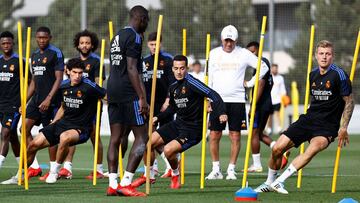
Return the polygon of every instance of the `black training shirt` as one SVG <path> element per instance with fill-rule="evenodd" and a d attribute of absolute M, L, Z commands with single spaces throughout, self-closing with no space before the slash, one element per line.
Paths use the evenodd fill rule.
<path fill-rule="evenodd" d="M 93 53 L 92 53 L 84 60 L 82 60 L 85 65 L 85 69 L 83 73 L 83 77 L 85 77 L 92 81 L 93 82 L 95 82 L 95 78 L 99 77 L 100 67 L 100 58 L 97 54 Z M 104 81 L 106 79 L 105 70 L 105 65 L 103 68 L 103 74 L 102 76 Z"/>

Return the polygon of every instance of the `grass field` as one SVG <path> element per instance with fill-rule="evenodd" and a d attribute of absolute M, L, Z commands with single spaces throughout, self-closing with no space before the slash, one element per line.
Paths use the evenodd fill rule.
<path fill-rule="evenodd" d="M 88 143 L 78 146 L 73 165 L 73 180 L 60 180 L 55 184 L 51 185 L 41 182 L 35 178 L 30 180 L 29 190 L 25 192 L 24 188 L 16 185 L 0 185 L 0 202 L 117 202 L 121 201 L 132 202 L 169 202 L 173 203 L 178 202 L 234 202 L 234 193 L 241 187 L 242 173 L 238 173 L 238 180 L 234 181 L 230 181 L 222 180 L 205 182 L 205 189 L 199 189 L 200 173 L 200 153 L 201 149 L 199 145 L 186 152 L 185 167 L 186 171 L 185 178 L 185 185 L 179 190 L 172 190 L 168 188 L 169 184 L 169 179 L 162 179 L 158 178 L 156 184 L 152 186 L 150 196 L 143 198 L 109 197 L 104 195 L 108 184 L 107 179 L 98 180 L 98 184 L 94 187 L 90 181 L 83 178 L 91 171 L 93 160 L 93 153 L 90 141 Z M 360 199 L 360 174 L 359 170 L 360 164 L 359 152 L 360 140 L 360 136 L 350 136 L 350 145 L 342 151 L 336 194 L 331 194 L 331 186 L 333 167 L 336 149 L 336 144 L 332 145 L 326 150 L 313 159 L 311 163 L 303 170 L 303 182 L 301 190 L 296 188 L 296 177 L 292 177 L 286 182 L 286 187 L 290 193 L 289 195 L 282 195 L 275 193 L 265 193 L 259 195 L 258 202 L 337 202 L 346 197 L 350 197 L 359 201 Z M 3 168 L 0 169 L 0 182 L 13 175 L 16 167 L 16 163 L 11 152 L 10 152 Z M 227 137 L 223 138 L 221 146 L 221 156 L 222 170 L 226 171 L 229 153 L 229 141 Z M 248 178 L 249 186 L 254 188 L 266 180 L 266 169 L 265 172 L 260 174 L 249 174 Z M 242 170 L 244 163 L 246 137 L 242 137 L 242 146 L 237 166 L 237 172 Z M 39 162 L 43 164 L 48 164 L 48 159 L 47 150 L 43 149 L 38 155 Z M 268 148 L 262 145 L 262 162 L 265 169 L 269 152 Z M 206 170 L 208 173 L 211 169 L 211 161 L 208 153 L 206 163 Z M 103 143 L 108 144 L 108 137 L 103 137 Z M 297 153 L 294 149 L 290 158 L 291 160 Z M 106 156 L 104 156 L 104 166 L 107 167 Z M 145 192 L 145 187 L 143 186 L 138 189 Z M 160 160 L 160 170 L 164 168 Z"/>

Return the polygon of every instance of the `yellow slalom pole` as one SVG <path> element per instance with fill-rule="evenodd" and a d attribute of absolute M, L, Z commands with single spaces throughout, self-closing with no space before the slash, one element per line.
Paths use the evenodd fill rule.
<path fill-rule="evenodd" d="M 332 188 L 331 193 L 335 193 L 336 191 L 336 186 L 338 171 L 340 158 L 341 150 L 341 146 L 338 145 L 337 149 L 335 162 L 333 176 L 332 184 Z M 349 80 L 352 82 L 354 78 L 356 67 L 359 52 L 360 44 L 360 31 L 359 29 L 354 55 L 351 71 Z"/>
<path fill-rule="evenodd" d="M 267 18 L 266 16 L 263 16 L 262 23 L 262 27 L 261 32 L 259 49 L 257 66 L 256 73 L 255 77 L 256 77 L 255 83 L 251 108 L 250 124 L 249 126 L 247 143 L 245 159 L 244 166 L 244 172 L 242 182 L 242 188 L 245 188 L 247 185 L 247 181 L 248 165 L 250 153 L 251 145 L 251 141 L 253 129 L 255 112 L 258 89 L 259 75 L 262 58 L 262 54 L 264 41 L 265 30 Z"/>
<path fill-rule="evenodd" d="M 207 98 L 204 98 L 203 122 L 202 137 L 202 143 L 201 162 L 201 170 L 200 185 L 200 189 L 203 189 L 204 187 L 205 166 L 206 150 L 206 143 L 207 123 L 207 108 L 208 104 L 207 102 Z M 207 34 L 206 43 L 206 61 L 204 73 L 205 74 L 204 81 L 205 85 L 208 85 L 208 72 L 210 45 L 210 34 Z"/>
<path fill-rule="evenodd" d="M 118 159 L 118 168 L 120 180 L 122 179 L 123 175 L 123 166 L 122 151 L 121 142 L 119 146 Z M 113 22 L 111 21 L 109 21 L 109 35 L 110 43 L 112 39 L 114 34 L 113 27 Z"/>
<path fill-rule="evenodd" d="M 93 174 L 93 184 L 95 187 L 97 180 L 97 175 L 96 177 L 97 171 L 97 166 L 98 154 L 98 150 L 100 131 L 100 126 L 101 106 L 101 99 L 99 99 L 97 103 L 96 125 L 95 138 L 95 146 L 94 155 Z M 99 86 L 102 87 L 103 85 L 103 76 L 102 78 L 103 72 L 104 61 L 105 47 L 105 39 L 102 39 L 101 44 L 101 52 L 99 76 Z"/>
<path fill-rule="evenodd" d="M 19 65 L 20 83 L 20 87 L 21 107 L 21 111 L 25 108 L 24 100 L 23 95 L 24 97 L 24 73 L 23 54 L 22 34 L 22 27 L 21 22 L 17 22 L 18 30 L 18 43 Z M 18 185 L 21 185 L 22 177 L 22 172 L 24 160 L 24 150 L 25 143 L 22 141 L 26 140 L 26 132 L 23 129 L 21 132 L 21 137 L 20 142 L 21 140 L 20 153 L 20 159 L 18 173 Z M 25 124 L 25 115 L 22 111 L 22 129 Z"/>
<path fill-rule="evenodd" d="M 299 115 L 299 94 L 297 86 L 297 84 L 294 80 L 291 84 L 291 98 L 293 109 L 293 119 L 292 119 L 294 123 L 297 119 L 298 121 Z"/>
<path fill-rule="evenodd" d="M 25 74 L 25 78 L 23 84 L 24 85 L 23 90 L 23 104 L 25 104 L 21 107 L 22 109 L 23 115 L 27 115 L 26 114 L 27 92 L 28 86 L 28 81 L 29 65 L 30 51 L 31 33 L 31 29 L 29 26 L 27 29 L 27 34 L 26 51 L 26 55 L 25 70 L 24 68 Z M 24 121 L 22 123 L 22 132 L 24 132 L 24 136 L 20 137 L 23 139 L 22 141 L 24 145 L 22 145 L 23 150 L 24 170 L 24 174 L 25 190 L 28 190 L 29 188 L 28 179 L 28 175 L 27 156 L 26 137 L 26 125 L 25 118 Z M 26 116 L 22 117 L 24 118 Z"/>
<path fill-rule="evenodd" d="M 151 144 L 153 129 L 154 106 L 155 100 L 157 73 L 158 63 L 160 48 L 160 43 L 161 33 L 162 29 L 163 15 L 159 15 L 159 16 L 157 31 L 156 46 L 153 71 L 152 80 L 150 107 L 148 133 L 149 139 L 147 144 L 146 165 L 146 194 L 150 194 L 150 169 L 151 149 Z"/>
<path fill-rule="evenodd" d="M 309 102 L 310 87 L 310 83 L 309 78 L 312 66 L 313 48 L 314 41 L 315 27 L 316 26 L 312 25 L 311 28 L 310 40 L 308 56 L 307 78 L 306 81 L 306 88 L 304 104 L 304 114 L 306 114 Z M 302 175 L 302 170 L 301 168 L 298 172 L 297 184 L 297 188 L 299 188 L 301 187 Z M 302 143 L 300 147 L 300 154 L 303 154 L 304 152 L 304 143 Z"/>
<path fill-rule="evenodd" d="M 185 182 L 185 154 L 183 151 L 181 154 L 181 159 L 180 163 L 181 167 L 180 166 L 181 170 L 181 181 L 180 181 L 182 186 Z M 182 51 L 182 55 L 186 56 L 187 54 L 187 34 L 186 29 L 183 29 L 183 33 L 182 31 L 183 36 Z"/>

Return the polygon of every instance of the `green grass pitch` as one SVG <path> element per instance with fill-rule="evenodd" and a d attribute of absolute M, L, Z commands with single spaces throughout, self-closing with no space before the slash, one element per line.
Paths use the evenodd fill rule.
<path fill-rule="evenodd" d="M 60 180 L 55 184 L 51 185 L 41 182 L 35 178 L 30 180 L 29 185 L 29 190 L 25 192 L 24 188 L 16 185 L 0 185 L 0 202 L 77 202 L 167 202 L 171 203 L 178 202 L 234 202 L 234 193 L 241 187 L 242 177 L 242 173 L 238 173 L 238 180 L 234 181 L 230 181 L 222 180 L 205 182 L 205 189 L 201 190 L 199 187 L 200 181 L 200 158 L 201 146 L 200 144 L 186 152 L 185 161 L 185 184 L 180 190 L 173 190 L 169 189 L 169 179 L 162 179 L 158 178 L 156 184 L 152 185 L 150 196 L 143 198 L 115 197 L 107 197 L 105 194 L 108 183 L 107 179 L 98 180 L 97 186 L 93 186 L 91 181 L 84 178 L 91 171 L 93 160 L 93 153 L 90 140 L 87 144 L 78 145 L 73 164 L 73 180 Z M 283 195 L 275 193 L 269 193 L 259 194 L 258 202 L 337 202 L 344 198 L 350 197 L 359 201 L 360 199 L 360 161 L 359 156 L 360 136 L 354 135 L 350 137 L 350 145 L 342 150 L 337 187 L 337 192 L 331 195 L 331 186 L 336 147 L 334 143 L 327 149 L 323 152 L 317 155 L 307 167 L 303 171 L 303 175 L 302 188 L 296 189 L 296 176 L 292 177 L 285 183 L 290 195 Z M 267 146 L 262 145 L 261 153 L 264 173 L 258 174 L 249 174 L 248 178 L 249 186 L 254 188 L 266 180 L 266 165 L 269 154 L 269 150 Z M 0 181 L 5 180 L 15 173 L 16 163 L 10 151 L 8 157 L 4 165 L 0 170 Z M 221 144 L 221 159 L 222 170 L 226 171 L 229 153 L 229 141 L 228 137 L 223 137 Z M 237 171 L 243 170 L 245 152 L 246 136 L 242 137 L 242 146 L 237 165 Z M 38 154 L 38 159 L 41 164 L 48 163 L 47 149 L 43 149 Z M 206 170 L 207 174 L 211 169 L 211 161 L 207 145 Z M 104 148 L 107 152 L 108 137 L 103 137 Z M 290 160 L 298 153 L 298 149 L 293 149 Z M 104 153 L 104 167 L 107 168 L 106 155 Z M 160 158 L 160 170 L 163 171 L 164 167 Z M 141 186 L 139 190 L 145 192 L 145 186 Z M 135 178 L 140 175 L 136 174 Z"/>

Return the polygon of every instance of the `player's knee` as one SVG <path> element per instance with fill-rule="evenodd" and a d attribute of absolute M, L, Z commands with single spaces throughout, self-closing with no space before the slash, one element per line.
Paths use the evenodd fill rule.
<path fill-rule="evenodd" d="M 174 155 L 174 153 L 173 149 L 170 148 L 172 147 L 166 146 L 165 146 L 163 150 L 163 151 L 165 155 L 165 157 L 169 159 L 170 158 Z"/>
<path fill-rule="evenodd" d="M 278 157 L 282 156 L 283 152 L 283 148 L 276 145 L 274 145 L 272 149 L 272 156 L 274 157 Z"/>
<path fill-rule="evenodd" d="M 144 143 L 140 143 L 140 144 L 135 145 L 137 146 L 132 146 L 136 148 L 133 150 L 133 156 L 138 157 L 143 157 L 144 153 L 146 149 L 146 144 Z"/>
<path fill-rule="evenodd" d="M 59 145 L 68 145 L 72 140 L 73 139 L 69 136 L 60 136 L 60 141 Z"/>

